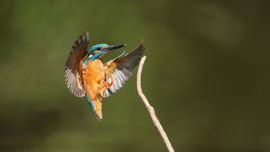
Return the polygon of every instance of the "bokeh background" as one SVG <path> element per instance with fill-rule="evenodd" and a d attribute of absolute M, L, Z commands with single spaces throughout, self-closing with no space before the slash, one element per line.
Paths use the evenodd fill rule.
<path fill-rule="evenodd" d="M 28 0 L 0 0 L 0 7 L 0 117 L 0 151 L 7 152 L 75 152 L 120 152 L 167 151 L 144 106 L 137 94 L 134 74 L 124 87 L 111 97 L 104 100 L 104 119 L 99 123 L 86 104 L 86 99 L 73 96 L 66 88 L 63 75 L 64 65 L 69 51 L 73 43 L 81 32 L 88 30 L 91 38 L 91 43 L 128 43 L 127 51 L 133 49 L 143 37 L 145 41 L 147 58 L 143 73 L 143 88 L 151 103 L 155 108 L 158 116 L 176 151 L 195 152 L 270 152 L 270 59 L 270 37 L 270 0 L 264 0 L 177 0 L 126 1 L 122 0 L 107 1 L 93 0 L 46 0 L 42 1 Z M 119 55 L 121 51 L 106 55 L 105 60 Z"/>

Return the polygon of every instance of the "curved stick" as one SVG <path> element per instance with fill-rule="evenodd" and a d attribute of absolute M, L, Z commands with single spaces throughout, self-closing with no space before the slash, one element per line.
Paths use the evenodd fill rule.
<path fill-rule="evenodd" d="M 169 152 L 174 152 L 174 150 L 168 138 L 168 137 L 155 113 L 155 111 L 153 107 L 150 104 L 148 100 L 144 94 L 142 90 L 141 83 L 141 75 L 144 63 L 146 59 L 146 56 L 143 56 L 141 60 L 138 68 L 137 77 L 137 89 L 138 93 L 142 100 L 150 115 L 154 125 L 155 125 L 159 132 Z"/>

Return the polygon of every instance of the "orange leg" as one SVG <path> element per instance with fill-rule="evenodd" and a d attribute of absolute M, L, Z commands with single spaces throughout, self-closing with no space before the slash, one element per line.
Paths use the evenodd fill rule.
<path fill-rule="evenodd" d="M 99 91 L 100 89 L 100 94 L 103 95 L 106 89 L 110 88 L 114 83 L 116 81 L 112 78 L 114 77 L 110 77 L 108 78 L 112 81 L 109 82 L 107 81 L 103 83 L 103 84 L 98 87 Z"/>

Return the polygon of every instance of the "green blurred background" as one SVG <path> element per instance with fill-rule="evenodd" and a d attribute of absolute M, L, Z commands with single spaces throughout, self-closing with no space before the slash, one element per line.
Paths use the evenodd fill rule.
<path fill-rule="evenodd" d="M 136 91 L 135 75 L 126 83 L 125 87 L 109 98 L 105 98 L 103 106 L 104 118 L 101 122 L 97 122 L 94 115 L 86 107 L 86 98 L 77 98 L 69 93 L 65 85 L 63 73 L 65 62 L 69 51 L 73 43 L 80 33 L 89 30 L 92 43 L 104 42 L 109 43 L 128 43 L 127 51 L 133 49 L 143 37 L 145 41 L 147 58 L 143 73 L 143 88 L 151 103 L 155 108 L 158 116 L 176 151 L 195 152 L 265 152 L 270 151 L 270 69 L 270 37 L 270 0 L 229 0 L 225 1 L 211 0 L 159 0 L 145 1 L 141 0 L 133 1 L 116 0 L 112 1 L 84 0 L 69 1 L 65 0 L 50 0 L 44 1 L 0 0 L 0 42 L 1 46 L 0 65 L 0 151 L 15 152 L 19 151 L 28 152 L 112 152 L 167 151 L 146 110 Z M 121 51 L 106 55 L 106 60 L 119 55 Z"/>

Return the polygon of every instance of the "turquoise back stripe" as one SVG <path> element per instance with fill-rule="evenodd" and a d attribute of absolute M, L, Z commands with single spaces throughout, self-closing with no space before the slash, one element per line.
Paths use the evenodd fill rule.
<path fill-rule="evenodd" d="M 91 103 L 91 99 L 87 96 L 87 100 L 89 105 L 91 109 L 95 112 L 95 111 L 92 101 Z"/>

